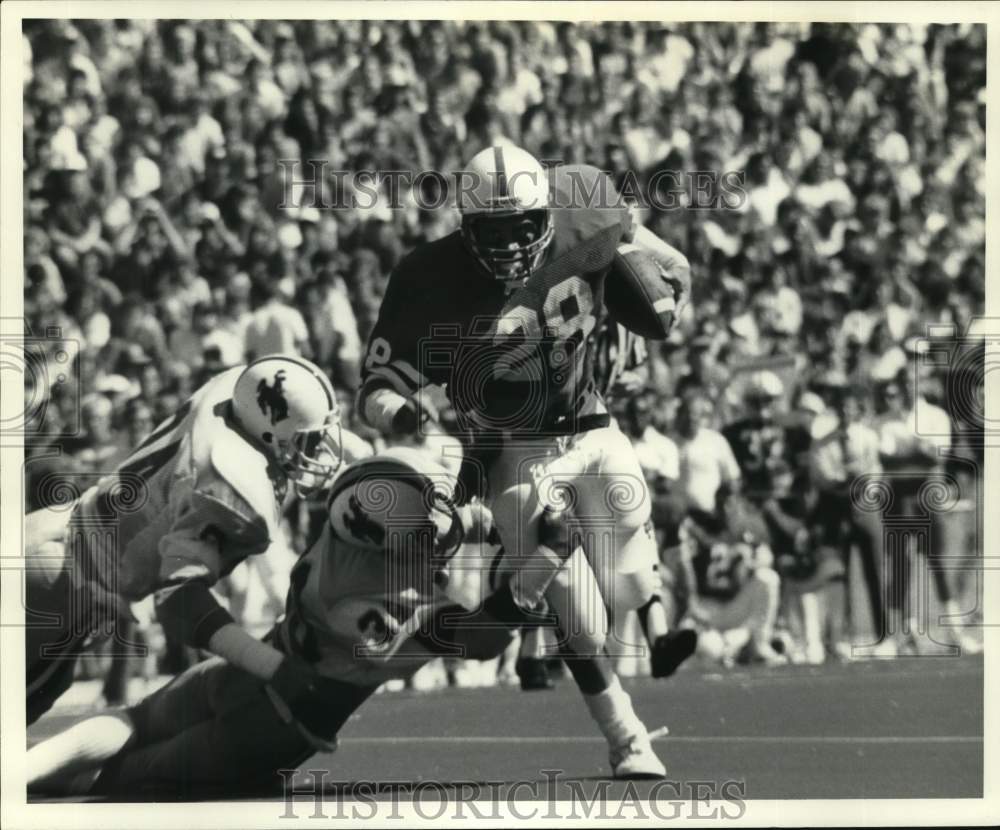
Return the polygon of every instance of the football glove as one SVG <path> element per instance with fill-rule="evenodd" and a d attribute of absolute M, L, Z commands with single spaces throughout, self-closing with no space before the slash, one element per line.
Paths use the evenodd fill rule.
<path fill-rule="evenodd" d="M 673 322 L 677 320 L 689 301 L 691 294 L 691 284 L 690 267 L 686 262 L 680 263 L 675 263 L 668 269 L 660 263 L 661 276 L 670 286 L 673 292 L 675 303 L 675 307 L 672 313 Z"/>

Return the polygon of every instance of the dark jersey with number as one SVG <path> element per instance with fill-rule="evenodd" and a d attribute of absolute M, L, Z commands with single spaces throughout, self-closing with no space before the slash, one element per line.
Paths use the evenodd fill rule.
<path fill-rule="evenodd" d="M 591 343 L 603 309 L 604 283 L 620 241 L 631 237 L 631 218 L 626 206 L 609 207 L 618 200 L 608 176 L 588 165 L 563 165 L 551 172 L 553 238 L 543 265 L 509 296 L 503 284 L 484 272 L 458 232 L 414 250 L 393 272 L 369 345 L 363 372 L 362 398 L 376 388 L 388 386 L 407 397 L 428 383 L 443 385 L 465 428 L 532 433 L 572 423 L 575 417 L 595 411 L 599 398 L 592 371 Z"/>
<path fill-rule="evenodd" d="M 784 495 L 791 486 L 794 469 L 785 429 L 782 425 L 753 417 L 749 417 L 733 423 L 723 429 L 723 434 L 732 448 L 740 468 L 743 481 L 743 492 L 751 499 L 761 501 L 774 496 Z"/>
<path fill-rule="evenodd" d="M 743 575 L 747 572 L 744 566 L 757 559 L 768 545 L 768 531 L 762 520 L 753 514 L 745 513 L 728 522 L 699 511 L 693 511 L 681 525 L 680 534 L 683 555 L 689 560 L 694 574 L 696 591 L 701 596 L 722 600 L 732 599 L 743 586 Z"/>

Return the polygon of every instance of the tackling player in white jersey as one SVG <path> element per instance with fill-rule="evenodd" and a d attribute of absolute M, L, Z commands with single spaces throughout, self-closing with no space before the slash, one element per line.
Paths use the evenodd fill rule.
<path fill-rule="evenodd" d="M 39 718 L 72 683 L 77 656 L 97 637 L 116 637 L 114 619 L 129 612 L 129 605 L 153 594 L 158 622 L 181 642 L 211 651 L 265 679 L 277 675 L 278 685 L 296 686 L 308 680 L 291 674 L 278 651 L 266 647 L 240 628 L 214 598 L 209 588 L 249 556 L 263 553 L 273 541 L 289 484 L 301 494 L 327 486 L 360 440 L 341 430 L 336 398 L 330 382 L 315 365 L 298 357 L 273 355 L 219 374 L 199 389 L 170 419 L 159 425 L 116 470 L 63 509 L 49 508 L 28 515 L 26 525 L 26 700 L 28 724 Z"/>
<path fill-rule="evenodd" d="M 393 448 L 352 465 L 337 478 L 331 490 L 328 520 L 320 537 L 293 569 L 285 614 L 261 645 L 277 650 L 286 660 L 316 674 L 310 690 L 295 697 L 217 658 L 198 664 L 131 709 L 107 712 L 81 723 L 29 750 L 27 780 L 32 792 L 189 797 L 253 791 L 278 784 L 277 770 L 297 767 L 318 749 L 331 749 L 346 719 L 387 679 L 409 677 L 435 655 L 487 660 L 502 653 L 519 625 L 554 622 L 545 612 L 544 593 L 571 553 L 571 522 L 548 507 L 543 510 L 536 547 L 517 573 L 488 588 L 498 548 L 487 542 L 483 521 L 470 507 L 457 508 L 451 499 L 455 477 L 413 448 Z"/>

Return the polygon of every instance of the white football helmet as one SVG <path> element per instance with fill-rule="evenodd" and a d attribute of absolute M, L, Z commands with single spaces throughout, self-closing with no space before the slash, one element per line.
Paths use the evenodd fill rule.
<path fill-rule="evenodd" d="M 458 206 L 462 219 L 462 234 L 467 247 L 489 274 L 508 285 L 509 289 L 521 283 L 539 266 L 555 234 L 550 212 L 549 178 L 544 168 L 529 152 L 512 145 L 498 145 L 483 150 L 472 158 L 462 175 L 458 196 Z"/>
<path fill-rule="evenodd" d="M 452 500 L 456 477 L 416 448 L 393 447 L 351 464 L 337 479 L 330 493 L 328 512 L 332 530 L 337 538 L 356 546 L 404 557 L 411 553 L 423 557 L 430 556 L 442 567 L 456 552 L 464 539 L 465 529 L 460 513 Z"/>
<path fill-rule="evenodd" d="M 317 366 L 299 356 L 276 354 L 260 358 L 247 366 L 237 380 L 233 395 L 233 415 L 240 427 L 253 439 L 261 443 L 283 469 L 299 495 L 305 497 L 327 486 L 343 463 L 342 437 L 339 406 L 330 381 Z"/>

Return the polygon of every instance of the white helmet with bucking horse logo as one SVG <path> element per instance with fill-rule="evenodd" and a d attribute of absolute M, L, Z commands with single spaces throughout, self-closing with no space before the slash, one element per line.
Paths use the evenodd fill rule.
<path fill-rule="evenodd" d="M 452 500 L 456 481 L 454 475 L 434 460 L 431 453 L 408 447 L 390 447 L 375 455 L 353 462 L 337 479 L 330 491 L 328 506 L 331 529 L 336 537 L 357 547 L 403 557 L 414 556 L 419 560 L 429 556 L 440 567 L 457 551 L 464 538 L 465 528 L 460 511 Z"/>
<path fill-rule="evenodd" d="M 331 382 L 316 365 L 298 356 L 276 354 L 260 358 L 247 366 L 237 380 L 233 396 L 233 414 L 240 426 L 255 440 L 260 442 L 287 474 L 300 496 L 322 489 L 329 484 L 343 462 L 339 406 Z"/>

